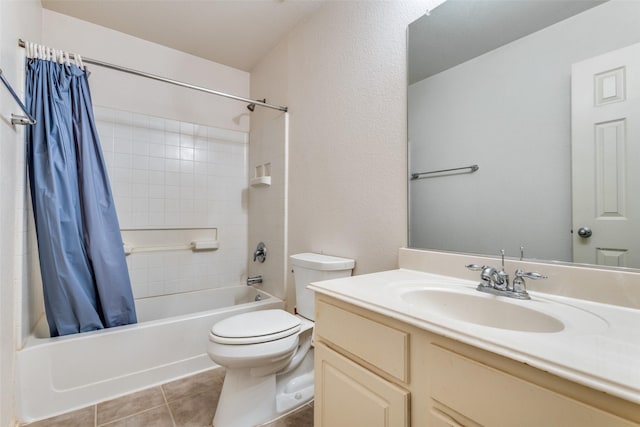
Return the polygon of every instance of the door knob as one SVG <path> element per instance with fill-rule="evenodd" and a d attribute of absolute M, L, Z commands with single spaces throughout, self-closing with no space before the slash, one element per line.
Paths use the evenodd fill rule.
<path fill-rule="evenodd" d="M 578 235 L 583 238 L 587 238 L 591 236 L 592 235 L 592 231 L 590 228 L 586 227 L 580 227 L 578 230 Z"/>

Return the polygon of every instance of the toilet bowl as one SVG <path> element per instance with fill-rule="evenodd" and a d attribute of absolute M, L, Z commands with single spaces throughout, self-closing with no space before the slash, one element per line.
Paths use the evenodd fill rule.
<path fill-rule="evenodd" d="M 291 255 L 290 259 L 294 270 L 296 293 L 297 316 L 282 310 L 264 310 L 236 315 L 214 324 L 209 335 L 208 353 L 213 361 L 226 368 L 226 374 L 213 422 L 213 427 L 248 427 L 267 422 L 308 402 L 313 398 L 313 350 L 312 342 L 315 310 L 313 293 L 305 288 L 311 282 L 349 276 L 355 263 L 349 259 L 309 253 Z"/>

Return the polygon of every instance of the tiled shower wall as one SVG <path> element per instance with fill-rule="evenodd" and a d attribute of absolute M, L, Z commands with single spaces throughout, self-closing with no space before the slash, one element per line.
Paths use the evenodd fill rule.
<path fill-rule="evenodd" d="M 247 167 L 248 137 L 246 133 L 215 128 L 110 109 L 95 107 L 94 112 L 113 192 L 121 229 L 153 229 L 155 233 L 162 233 L 164 229 L 216 227 L 221 248 L 214 251 L 198 252 L 179 250 L 133 253 L 126 258 L 135 298 L 210 288 L 239 285 L 246 275 L 247 232 L 248 228 L 247 198 L 248 178 Z M 182 246 L 190 242 L 172 242 Z"/>

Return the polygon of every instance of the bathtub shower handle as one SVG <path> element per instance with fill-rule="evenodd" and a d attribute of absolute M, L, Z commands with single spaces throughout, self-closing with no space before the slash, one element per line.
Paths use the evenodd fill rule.
<path fill-rule="evenodd" d="M 257 261 L 261 263 L 265 263 L 267 251 L 266 246 L 263 242 L 260 242 L 257 246 L 255 251 L 254 253 L 253 262 Z"/>

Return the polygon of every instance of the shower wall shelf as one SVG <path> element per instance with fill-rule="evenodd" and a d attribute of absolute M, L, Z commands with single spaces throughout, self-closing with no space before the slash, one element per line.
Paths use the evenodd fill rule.
<path fill-rule="evenodd" d="M 209 227 L 202 227 L 200 228 L 158 228 L 122 229 L 123 248 L 125 255 L 130 255 L 135 253 L 189 250 L 196 252 L 205 251 L 213 251 L 218 249 L 219 245 L 217 228 Z"/>
<path fill-rule="evenodd" d="M 254 177 L 250 179 L 250 185 L 253 187 L 263 187 L 271 185 L 271 166 L 270 162 L 266 162 L 268 163 L 258 164 L 255 168 Z"/>
<path fill-rule="evenodd" d="M 259 177 L 256 177 L 251 179 L 249 184 L 253 187 L 259 187 L 270 186 L 271 184 L 271 176 L 263 176 Z"/>

